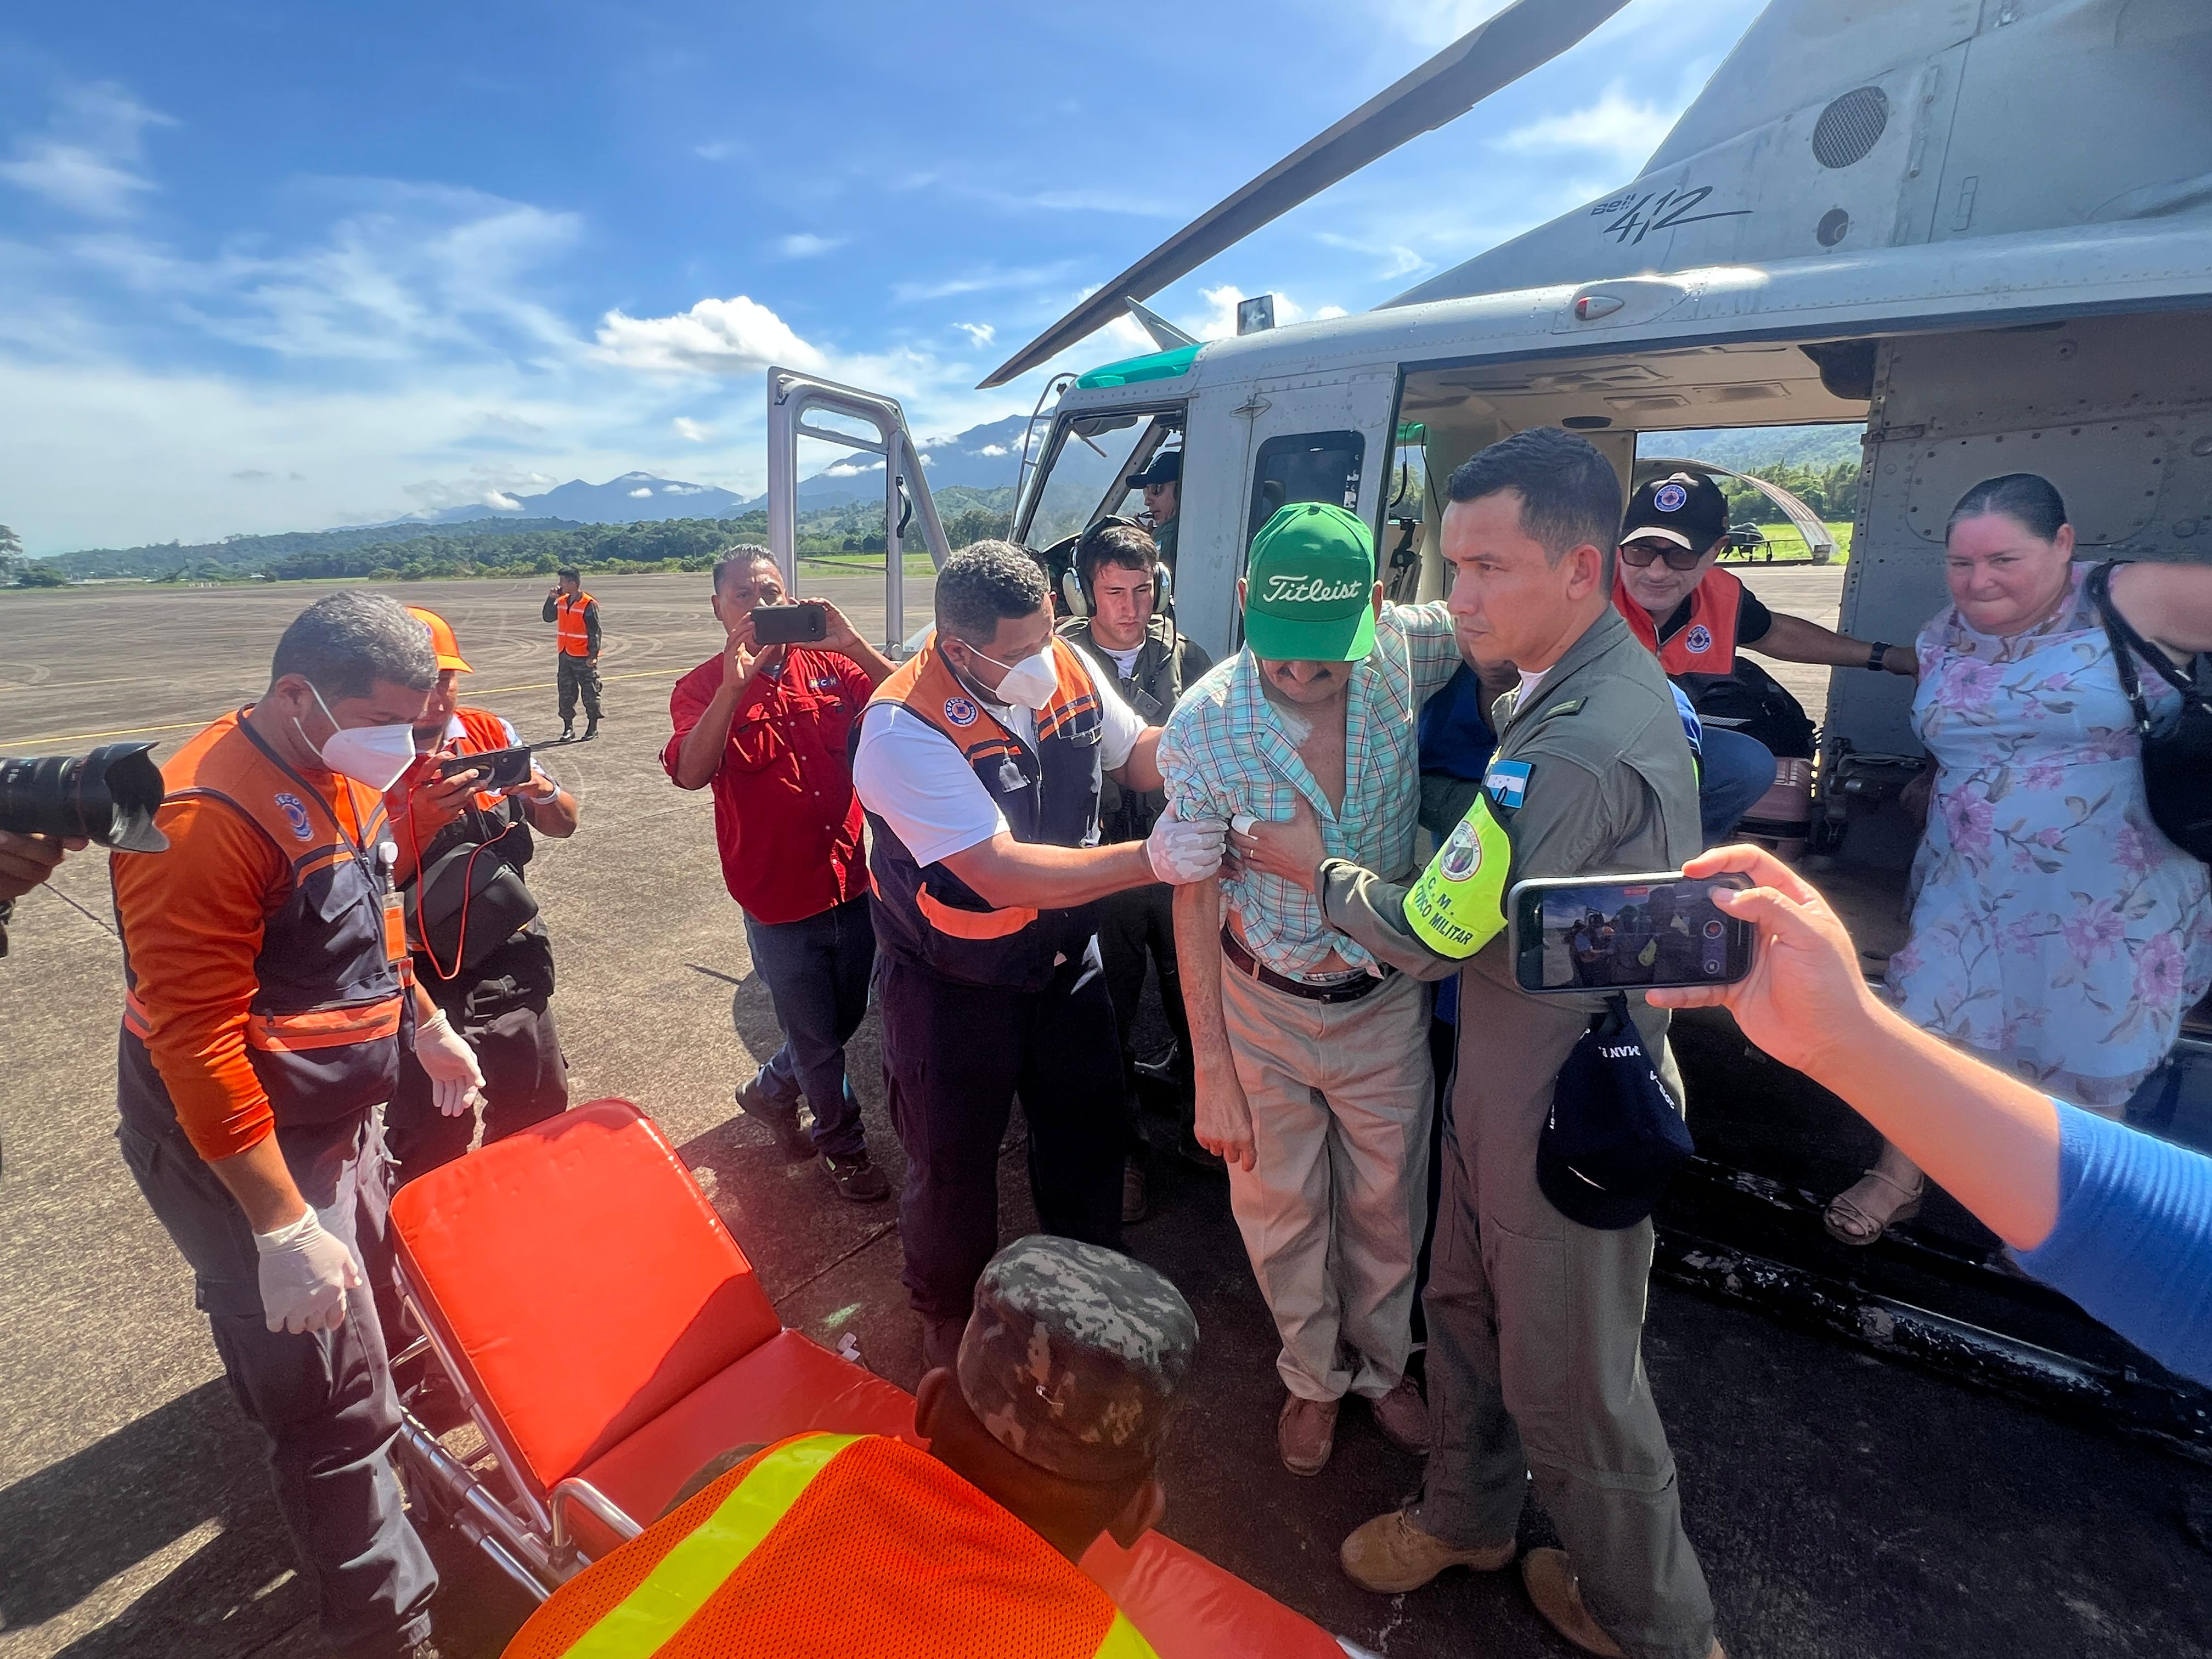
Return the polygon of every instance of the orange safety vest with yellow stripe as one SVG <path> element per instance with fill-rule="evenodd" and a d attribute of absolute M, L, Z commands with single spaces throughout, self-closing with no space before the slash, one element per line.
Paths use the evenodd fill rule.
<path fill-rule="evenodd" d="M 555 1592 L 507 1645 L 504 1659 L 713 1659 L 770 1655 L 789 1659 L 1156 1659 L 1153 1650 L 1097 1585 L 1018 1518 L 929 1455 L 889 1437 L 811 1434 L 787 1440 L 751 1457 Z"/>
<path fill-rule="evenodd" d="M 877 687 L 869 705 L 896 703 L 951 743 L 994 799 L 1016 841 L 1072 848 L 1097 844 L 1100 827 L 1102 714 L 1090 672 L 1079 652 L 1060 637 L 1050 642 L 1058 681 L 1051 701 L 1036 716 L 1036 744 L 1028 744 L 997 720 L 951 672 L 936 651 L 933 642 Z M 1096 927 L 1090 906 L 1055 910 L 992 907 L 941 863 L 920 866 L 884 819 L 868 812 L 878 945 L 893 954 L 960 983 L 1023 990 L 1039 990 L 1052 978 L 1056 958 L 1079 956 Z M 866 721 L 852 727 L 855 755 Z"/>
<path fill-rule="evenodd" d="M 410 978 L 399 898 L 390 889 L 386 811 L 377 793 L 344 778 L 360 838 L 337 823 L 323 793 L 297 775 L 234 712 L 192 738 L 162 769 L 168 801 L 210 799 L 237 813 L 259 830 L 290 866 L 290 890 L 264 921 L 245 1038 L 248 1055 L 278 1126 L 336 1121 L 388 1100 L 397 1081 L 402 1038 L 411 1038 Z M 122 1041 L 127 1052 L 119 1082 L 125 1094 L 163 1088 L 144 1048 L 149 1015 L 137 992 L 141 972 L 161 972 L 163 964 L 133 961 L 126 925 L 123 939 L 126 993 Z M 164 1099 L 125 1100 L 156 1122 L 174 1114 Z"/>
<path fill-rule="evenodd" d="M 561 594 L 555 604 L 558 647 L 563 654 L 580 658 L 588 655 L 590 648 L 586 611 L 596 602 L 592 596 L 580 591 L 574 596 Z"/>

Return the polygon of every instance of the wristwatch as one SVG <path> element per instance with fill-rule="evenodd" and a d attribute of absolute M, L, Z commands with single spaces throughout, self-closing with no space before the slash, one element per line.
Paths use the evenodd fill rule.
<path fill-rule="evenodd" d="M 1874 672 L 1883 672 L 1886 667 L 1886 655 L 1891 647 L 1887 642 L 1877 641 L 1871 645 L 1865 665 L 1866 669 Z"/>

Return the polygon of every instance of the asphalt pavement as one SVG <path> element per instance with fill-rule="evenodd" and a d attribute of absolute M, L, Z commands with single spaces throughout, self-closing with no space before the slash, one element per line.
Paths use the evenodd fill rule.
<path fill-rule="evenodd" d="M 321 1651 L 249 1429 L 228 1395 L 183 1267 L 121 1168 L 111 1134 L 119 976 L 101 859 L 79 856 L 22 905 L 0 977 L 0 1656 L 315 1655 Z M 1711 1579 L 1729 1652 L 1742 1656 L 2212 1655 L 2212 1559 L 2186 1523 L 2210 1483 L 2199 1466 L 1661 1285 L 1652 1292 L 1646 1359 L 1680 1464 L 1686 1524 Z M 599 741 L 553 750 L 550 767 L 581 799 L 584 825 L 569 842 L 544 842 L 529 873 L 556 939 L 562 984 L 556 1001 L 576 1099 L 623 1094 L 654 1114 L 748 1250 L 787 1322 L 832 1346 L 851 1334 L 868 1366 L 910 1388 L 920 1372 L 919 1334 L 905 1309 L 893 1207 L 845 1205 L 812 1164 L 785 1162 L 764 1131 L 733 1113 L 731 1090 L 775 1044 L 773 1017 L 715 864 L 708 797 L 676 791 L 658 767 L 672 681 L 717 648 L 703 576 L 593 577 L 605 617 L 606 720 Z M 1204 1331 L 1199 1378 L 1167 1455 L 1168 1531 L 1334 1630 L 1389 1656 L 1565 1656 L 1510 1576 L 1452 1575 L 1414 1595 L 1376 1599 L 1351 1587 L 1334 1562 L 1343 1534 L 1418 1487 L 1420 1467 L 1347 1409 L 1334 1462 L 1316 1480 L 1292 1478 L 1274 1458 L 1274 1341 L 1228 1212 L 1224 1182 L 1158 1158 L 1152 1219 L 1129 1231 L 1129 1246 L 1184 1289 Z M 290 585 L 183 590 L 117 586 L 0 595 L 0 753 L 65 751 L 137 734 L 172 747 L 219 710 L 252 699 L 283 623 L 323 587 Z M 440 582 L 392 590 L 447 614 L 477 671 L 465 694 L 538 740 L 556 735 L 551 631 L 538 619 L 542 583 Z M 442 1533 L 441 1632 L 454 1659 L 489 1659 L 527 1609 L 519 1592 Z M 852 1052 L 874 1153 L 896 1185 L 904 1165 L 884 1118 L 873 1018 Z M 1803 615 L 1833 610 L 1839 570 L 1750 572 L 1759 592 Z M 1012 1238 L 1032 1224 L 1019 1149 L 1011 1137 L 1001 1175 L 1002 1232 Z M 825 590 L 872 629 L 880 591 L 847 579 Z"/>

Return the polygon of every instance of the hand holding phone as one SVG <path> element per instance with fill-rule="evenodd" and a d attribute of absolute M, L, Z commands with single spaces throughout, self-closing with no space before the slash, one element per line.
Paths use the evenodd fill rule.
<path fill-rule="evenodd" d="M 531 773 L 531 747 L 525 745 L 481 753 L 451 756 L 441 760 L 435 769 L 441 778 L 451 778 L 470 770 L 479 774 L 479 786 L 489 792 L 516 787 L 528 781 Z"/>
<path fill-rule="evenodd" d="M 1735 872 L 1691 880 L 1676 872 L 1528 880 L 1517 884 L 1507 896 L 1511 953 L 1519 988 L 1537 994 L 1732 984 L 1751 972 L 1755 934 L 1750 925 L 1723 912 L 1711 896 L 1716 885 L 1747 889 L 1749 880 Z"/>
<path fill-rule="evenodd" d="M 757 607 L 749 613 L 757 646 L 818 643 L 827 637 L 827 607 L 820 601 L 805 601 L 794 605 Z"/>

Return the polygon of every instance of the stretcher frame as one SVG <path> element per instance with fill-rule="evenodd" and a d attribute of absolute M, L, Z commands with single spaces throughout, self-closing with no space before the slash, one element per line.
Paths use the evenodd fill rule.
<path fill-rule="evenodd" d="M 399 1304 L 417 1334 L 392 1358 L 394 1370 L 422 1361 L 421 1376 L 397 1395 L 400 1427 L 394 1449 L 410 1499 L 434 1512 L 536 1602 L 542 1602 L 593 1560 L 577 1535 L 574 1516 L 586 1516 L 619 1543 L 638 1535 L 646 1526 L 587 1480 L 572 1474 L 556 1481 L 542 1500 L 520 1474 L 528 1462 L 501 1418 L 468 1382 L 468 1369 L 447 1345 L 441 1321 L 428 1315 L 426 1293 L 399 1251 L 393 1264 Z M 418 1409 L 434 1369 L 483 1439 L 483 1452 L 497 1463 L 496 1485 L 447 1449 Z M 1349 1659 L 1376 1659 L 1369 1649 L 1310 1625 L 1318 1638 L 1333 1643 Z M 1270 1604 L 1265 1593 L 1160 1537 L 1158 1543 L 1187 1555 Z M 1257 1652 L 1224 1653 L 1224 1659 L 1261 1659 Z M 864 1375 L 873 1376 L 840 1355 L 839 1362 Z"/>

